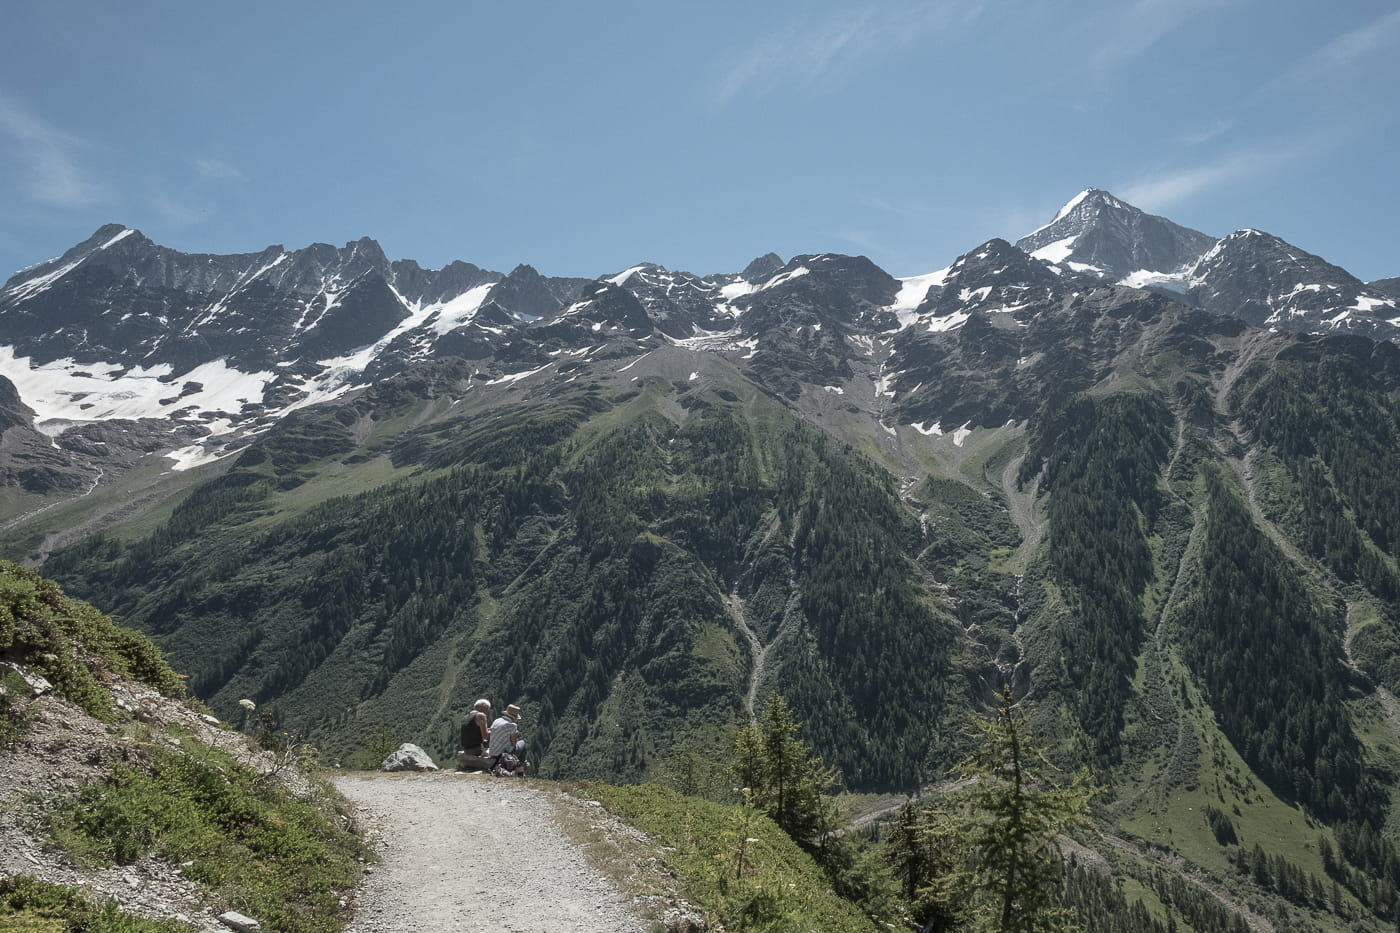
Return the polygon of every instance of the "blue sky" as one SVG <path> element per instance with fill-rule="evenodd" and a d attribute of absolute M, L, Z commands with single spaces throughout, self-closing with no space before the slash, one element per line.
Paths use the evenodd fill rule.
<path fill-rule="evenodd" d="M 1102 187 L 1152 212 L 1218 236 L 1246 226 L 1270 231 L 1367 279 L 1400 275 L 1400 3 L 1359 0 L 1325 4 L 1292 0 L 959 0 L 853 3 L 634 2 L 271 3 L 18 2 L 6 4 L 0 40 L 0 276 L 58 254 L 109 221 L 138 227 L 157 242 L 188 252 L 237 252 L 375 237 L 390 255 L 437 267 L 457 258 L 502 271 L 527 262 L 546 274 L 598 276 L 645 260 L 698 273 L 736 271 L 758 254 L 863 253 L 897 276 L 933 271 L 993 235 L 1013 239 L 1040 225 L 1082 187 Z"/>

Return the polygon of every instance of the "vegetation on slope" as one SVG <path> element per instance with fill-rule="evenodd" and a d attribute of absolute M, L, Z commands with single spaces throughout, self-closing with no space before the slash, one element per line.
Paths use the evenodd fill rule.
<path fill-rule="evenodd" d="M 288 727 L 307 734 L 334 756 L 346 756 L 379 728 L 392 728 L 444 756 L 452 751 L 457 716 L 480 694 L 520 703 L 530 713 L 530 733 L 544 775 L 636 778 L 675 740 L 733 719 L 756 660 L 731 610 L 737 595 L 745 623 L 768 650 L 767 669 L 805 720 L 851 737 L 831 752 L 854 786 L 912 786 L 948 692 L 959 690 L 949 663 L 954 633 L 911 566 L 919 530 L 886 474 L 849 449 L 776 409 L 754 415 L 723 393 L 684 398 L 690 412 L 679 422 L 660 415 L 649 393 L 610 400 L 587 388 L 547 401 L 435 423 L 406 436 L 391 453 L 399 464 L 419 463 L 420 476 L 281 517 L 272 460 L 254 457 L 189 497 L 162 527 L 135 543 L 99 537 L 54 556 L 48 569 L 88 595 L 116 608 L 191 670 L 194 689 L 226 714 L 245 695 L 279 711 Z M 875 713 L 904 743 L 877 742 L 859 723 Z"/>
<path fill-rule="evenodd" d="M 729 930 L 798 931 L 817 929 L 834 933 L 867 933 L 881 928 L 848 901 L 835 894 L 823 869 L 766 815 L 747 805 L 718 803 L 681 794 L 655 784 L 627 786 L 587 784 L 584 792 L 667 849 L 667 863 L 681 881 L 689 898 Z"/>
<path fill-rule="evenodd" d="M 189 925 L 172 920 L 152 920 L 125 913 L 112 902 L 96 903 L 80 892 L 65 886 L 44 882 L 28 876 L 0 877 L 0 928 L 11 933 L 188 933 Z"/>
<path fill-rule="evenodd" d="M 51 679 L 56 693 L 106 725 L 83 739 L 85 754 L 80 773 L 90 775 L 98 762 L 112 763 L 109 774 L 71 793 L 43 791 L 28 803 L 43 813 L 42 825 L 48 838 L 77 865 L 131 864 L 148 857 L 183 866 L 183 876 L 206 886 L 211 903 L 255 913 L 267 931 L 337 931 L 343 918 L 340 896 L 358 879 L 360 862 L 372 854 L 352 832 L 350 820 L 333 794 L 311 783 L 294 796 L 275 771 L 268 774 L 200 741 L 173 722 L 168 710 L 149 704 L 139 723 L 113 702 L 111 687 L 134 679 L 156 688 L 178 710 L 184 690 L 182 682 L 147 637 L 119 626 L 89 606 L 66 597 L 54 582 L 11 564 L 0 565 L 0 657 Z M 0 879 L 0 927 L 7 929 L 66 929 L 112 933 L 166 933 L 174 925 L 136 919 L 63 888 L 25 878 Z M 22 699 L 6 716 L 35 717 L 36 727 L 47 730 L 32 750 L 18 734 L 0 754 L 6 771 L 27 757 L 46 756 L 71 740 L 60 730 L 73 727 L 66 717 L 40 725 L 41 706 L 52 701 Z M 62 766 L 49 763 L 42 773 L 62 775 Z"/>
<path fill-rule="evenodd" d="M 1057 761 L 1089 762 L 1113 788 L 1114 812 L 1146 836 L 1239 883 L 1249 896 L 1331 917 L 1392 916 L 1397 867 L 1387 796 L 1397 767 L 1376 750 L 1387 726 L 1370 681 L 1400 689 L 1396 475 L 1400 475 L 1400 371 L 1393 348 L 1353 340 L 1301 341 L 1240 375 L 1220 371 L 1227 338 L 1211 333 L 1150 362 L 1159 373 L 1116 371 L 1089 395 L 1057 402 L 1030 422 L 1023 481 L 1040 474 L 1049 534 L 1020 579 L 1002 572 L 1017 537 L 992 483 L 936 477 L 914 487 L 930 521 L 920 530 L 887 473 L 771 404 L 653 380 L 611 397 L 596 386 L 552 389 L 509 411 L 470 408 L 348 456 L 349 417 L 315 417 L 254 447 L 225 478 L 200 488 L 148 535 L 93 542 L 57 555 L 50 567 L 148 632 L 195 672 L 194 688 L 225 712 L 249 695 L 342 758 L 384 728 L 448 754 L 458 714 L 478 695 L 523 703 L 544 774 L 636 780 L 659 774 L 658 761 L 691 736 L 709 742 L 736 719 L 758 662 L 748 635 L 766 652 L 761 687 L 778 686 L 852 788 L 909 788 L 937 777 L 954 756 L 948 724 L 993 675 L 1027 687 Z M 309 479 L 325 466 L 353 474 L 375 456 L 399 482 L 310 507 Z M 1160 924 L 1174 895 L 1142 873 L 1143 907 Z M 1092 877 L 1079 884 L 1087 900 L 1104 898 Z M 1314 835 L 1336 848 L 1326 871 Z"/>
<path fill-rule="evenodd" d="M 1161 506 L 1158 480 L 1170 450 L 1171 415 L 1159 400 L 1149 396 L 1121 395 L 1102 400 L 1076 397 L 1038 422 L 1022 472 L 1023 480 L 1044 469 L 1043 485 L 1049 492 L 1049 575 L 1065 604 L 1060 624 L 1058 664 L 1063 665 L 1064 695 L 1081 729 L 1091 738 L 1093 755 L 1101 762 L 1118 761 L 1123 715 L 1145 626 L 1143 596 L 1155 573 L 1147 531 Z"/>
<path fill-rule="evenodd" d="M 186 865 L 184 875 L 206 886 L 221 903 L 240 905 L 238 910 L 256 917 L 265 929 L 287 933 L 335 933 L 343 918 L 340 896 L 359 879 L 359 862 L 371 853 L 357 838 L 344 831 L 350 820 L 328 794 L 305 800 L 292 797 L 277 782 L 246 767 L 225 753 L 187 740 L 178 752 L 151 747 L 140 762 L 116 768 L 110 779 L 54 804 L 49 825 L 56 839 L 81 863 L 128 865 L 148 855 L 168 863 Z"/>
<path fill-rule="evenodd" d="M 67 597 L 55 582 L 10 562 L 0 561 L 0 660 L 18 663 L 48 679 L 61 695 L 98 719 L 110 719 L 114 712 L 104 683 L 118 677 L 146 683 L 169 697 L 184 697 L 185 686 L 147 637 L 118 625 L 89 605 Z"/>

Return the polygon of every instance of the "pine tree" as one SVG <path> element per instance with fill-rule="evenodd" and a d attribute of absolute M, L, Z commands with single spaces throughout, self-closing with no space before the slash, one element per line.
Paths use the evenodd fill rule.
<path fill-rule="evenodd" d="M 833 804 L 823 796 L 835 786 L 837 777 L 798 735 L 800 724 L 795 721 L 783 697 L 774 693 L 769 698 L 762 717 L 755 723 L 739 730 L 734 741 L 736 777 L 747 790 L 747 798 L 798 843 L 805 846 L 820 842 L 835 828 L 836 818 Z"/>
<path fill-rule="evenodd" d="M 886 853 L 903 888 L 911 917 L 925 933 L 948 933 L 965 928 L 968 908 L 967 876 L 961 869 L 965 854 L 960 831 L 962 824 L 960 818 L 949 810 L 938 808 L 920 808 L 912 801 L 902 809 L 899 820 L 887 841 Z"/>
<path fill-rule="evenodd" d="M 1077 929 L 1060 900 L 1061 860 L 1054 841 L 1059 834 L 1087 822 L 1089 800 L 1098 792 L 1083 769 L 1066 786 L 1060 788 L 1040 775 L 1049 766 L 1043 751 L 1027 743 L 1024 721 L 1013 705 L 1009 687 L 1002 690 L 995 719 L 974 721 L 973 731 L 981 746 L 957 767 L 962 776 L 971 781 L 963 836 L 970 858 L 966 881 L 972 898 L 972 928 L 1010 933 L 1014 931 L 1053 931 Z"/>

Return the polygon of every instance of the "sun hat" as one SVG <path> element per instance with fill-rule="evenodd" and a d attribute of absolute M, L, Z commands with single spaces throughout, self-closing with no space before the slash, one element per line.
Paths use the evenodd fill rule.
<path fill-rule="evenodd" d="M 510 704 L 503 711 L 504 715 L 516 721 L 520 720 L 522 713 L 521 709 L 516 704 Z"/>

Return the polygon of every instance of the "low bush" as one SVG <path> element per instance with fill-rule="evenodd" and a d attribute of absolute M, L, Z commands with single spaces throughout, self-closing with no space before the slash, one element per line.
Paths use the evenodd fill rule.
<path fill-rule="evenodd" d="M 158 649 L 143 634 L 121 627 L 88 604 L 66 597 L 56 583 L 35 572 L 6 561 L 0 561 L 0 657 L 25 665 L 53 682 L 56 692 L 98 718 L 110 720 L 112 713 L 111 698 L 102 681 L 119 676 L 151 685 L 167 697 L 184 697 L 185 689 L 182 679 L 169 666 Z"/>
<path fill-rule="evenodd" d="M 188 863 L 184 875 L 207 886 L 226 907 L 255 916 L 272 933 L 330 933 L 339 929 L 341 892 L 354 885 L 360 876 L 359 862 L 372 854 L 347 828 L 348 821 L 328 794 L 316 800 L 299 800 L 223 753 L 192 742 L 182 751 L 152 749 L 145 767 L 120 767 L 107 782 L 92 785 L 59 803 L 49 817 L 54 836 L 78 862 L 128 864 L 148 854 L 172 863 Z"/>
<path fill-rule="evenodd" d="M 872 933 L 880 927 L 832 891 L 825 872 L 772 821 L 750 806 L 720 804 L 680 794 L 658 785 L 618 786 L 584 784 L 584 793 L 602 803 L 608 810 L 666 848 L 662 856 L 683 885 L 685 896 L 730 931 L 750 933 L 785 933 L 820 929 L 826 933 Z"/>
<path fill-rule="evenodd" d="M 16 933 L 188 933 L 188 925 L 171 921 L 146 919 L 122 912 L 113 902 L 96 903 L 87 899 L 75 889 L 43 882 L 28 876 L 0 877 L 0 930 Z"/>

